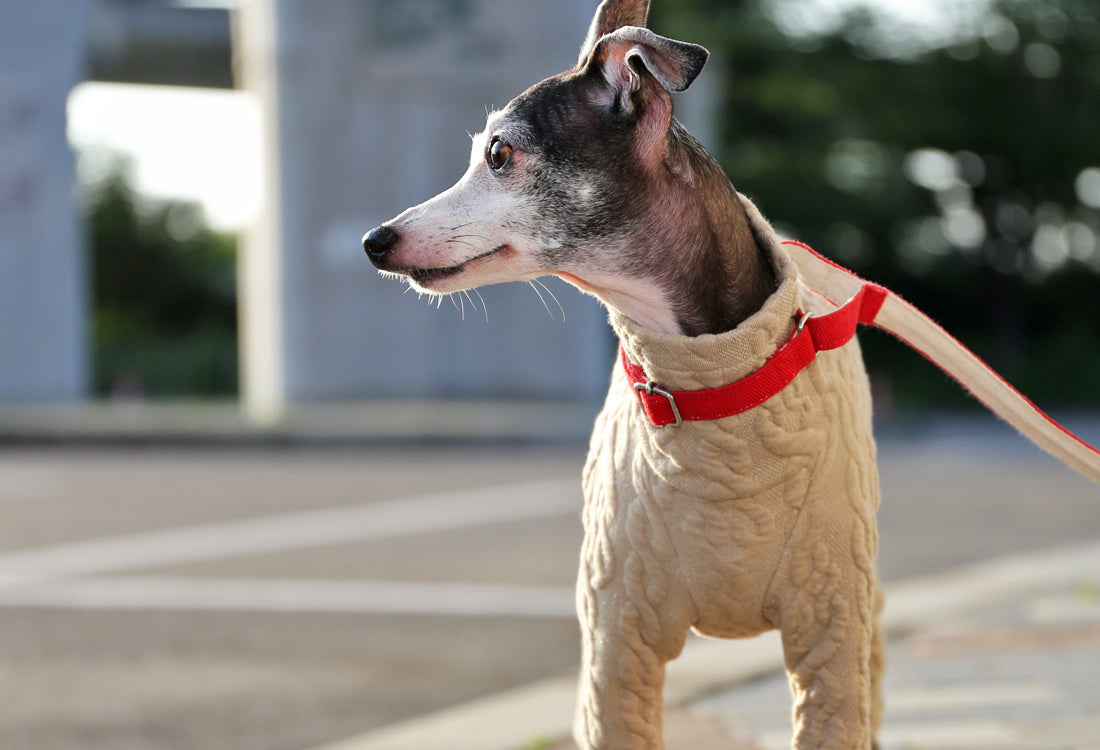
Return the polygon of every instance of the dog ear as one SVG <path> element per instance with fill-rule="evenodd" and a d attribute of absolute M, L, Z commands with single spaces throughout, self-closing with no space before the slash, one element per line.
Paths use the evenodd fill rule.
<path fill-rule="evenodd" d="M 604 0 L 599 6 L 592 21 L 586 38 L 582 46 L 578 63 L 579 68 L 585 65 L 601 38 L 625 26 L 645 27 L 650 6 L 650 0 Z"/>
<path fill-rule="evenodd" d="M 631 97 L 642 89 L 644 74 L 650 74 L 667 92 L 679 92 L 688 88 L 702 70 L 710 54 L 704 47 L 662 37 L 645 28 L 626 26 L 601 37 L 587 61 L 587 72 L 600 71 L 610 88 L 610 93 L 621 100 L 626 110 L 632 110 Z"/>

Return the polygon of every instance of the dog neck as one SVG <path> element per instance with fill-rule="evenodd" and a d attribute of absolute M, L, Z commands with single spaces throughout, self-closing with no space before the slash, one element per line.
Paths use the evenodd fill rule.
<path fill-rule="evenodd" d="M 733 329 L 717 335 L 694 337 L 659 332 L 618 311 L 611 311 L 609 319 L 627 361 L 642 368 L 648 378 L 671 390 L 694 390 L 717 388 L 737 381 L 759 370 L 773 353 L 787 342 L 798 321 L 798 310 L 806 306 L 799 282 L 799 270 L 782 246 L 779 238 L 768 227 L 760 226 L 761 241 L 775 268 L 776 290 L 750 316 Z M 750 208 L 752 215 L 758 215 L 754 208 Z"/>
<path fill-rule="evenodd" d="M 731 330 L 759 309 L 777 287 L 775 271 L 747 212 L 744 198 L 739 195 L 719 165 L 677 121 L 672 120 L 669 137 L 669 152 L 665 163 L 670 178 L 666 190 L 671 204 L 680 206 L 678 224 L 667 227 L 667 248 L 676 251 L 675 260 L 665 272 L 663 282 L 681 332 L 692 336 L 721 333 Z"/>
<path fill-rule="evenodd" d="M 587 268 L 581 277 L 566 272 L 559 275 L 602 300 L 606 305 L 639 324 L 660 333 L 694 336 L 729 332 L 758 310 L 778 286 L 772 263 L 750 218 L 744 197 L 739 195 L 716 162 L 676 120 L 671 121 L 667 152 L 656 178 L 650 176 L 638 197 L 646 205 L 635 224 L 644 229 L 632 238 L 628 273 L 600 273 Z"/>

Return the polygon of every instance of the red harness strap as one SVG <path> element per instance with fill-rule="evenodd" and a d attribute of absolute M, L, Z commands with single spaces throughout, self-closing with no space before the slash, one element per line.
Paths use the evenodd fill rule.
<path fill-rule="evenodd" d="M 629 381 L 637 393 L 647 417 L 656 426 L 678 425 L 683 421 L 700 421 L 718 419 L 739 414 L 761 405 L 789 385 L 800 372 L 815 360 L 818 352 L 839 348 L 849 342 L 855 335 L 857 324 L 872 324 L 888 294 L 885 288 L 866 282 L 855 296 L 836 310 L 821 316 L 803 315 L 791 337 L 772 355 L 760 369 L 733 383 L 716 388 L 685 391 L 668 391 L 647 377 L 642 368 L 630 361 L 622 350 L 622 361 Z"/>

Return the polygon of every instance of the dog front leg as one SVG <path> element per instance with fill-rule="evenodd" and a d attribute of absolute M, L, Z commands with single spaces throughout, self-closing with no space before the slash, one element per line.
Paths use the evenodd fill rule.
<path fill-rule="evenodd" d="M 582 625 L 583 657 L 574 735 L 581 750 L 663 750 L 663 689 L 667 662 L 678 656 L 685 643 L 688 625 L 669 622 L 662 612 L 682 608 L 668 602 L 658 610 L 648 601 L 637 602 L 619 592 L 596 591 L 584 586 L 580 593 Z"/>
<path fill-rule="evenodd" d="M 874 606 L 877 595 L 874 582 L 855 566 L 832 566 L 825 563 L 829 556 L 822 544 L 806 551 L 806 557 L 815 559 L 818 565 L 807 575 L 800 590 L 788 592 L 789 601 L 782 611 L 781 629 L 786 666 L 793 699 L 794 738 L 792 747 L 796 750 L 873 750 L 873 730 L 881 716 L 881 706 L 874 697 L 882 664 L 881 639 L 876 639 Z"/>
<path fill-rule="evenodd" d="M 600 504 L 591 502 L 586 509 L 586 535 L 578 581 L 578 611 L 582 634 L 583 658 L 574 735 L 581 750 L 660 750 L 664 747 L 662 733 L 663 689 L 666 663 L 679 655 L 697 614 L 680 576 L 678 560 L 664 524 L 648 503 L 636 499 L 632 502 Z"/>
<path fill-rule="evenodd" d="M 873 697 L 874 681 L 869 671 L 873 639 L 871 630 L 862 626 L 857 615 L 834 600 L 827 621 L 814 623 L 808 630 L 783 631 L 785 660 L 793 698 L 794 737 L 792 747 L 796 750 L 872 750 Z"/>
<path fill-rule="evenodd" d="M 882 613 L 884 606 L 884 596 L 881 583 L 876 586 L 873 619 L 873 630 L 870 666 L 871 692 L 871 735 L 873 740 L 872 745 L 873 750 L 880 750 L 877 737 L 882 725 L 884 709 L 883 682 L 885 667 L 885 634 L 882 623 Z"/>

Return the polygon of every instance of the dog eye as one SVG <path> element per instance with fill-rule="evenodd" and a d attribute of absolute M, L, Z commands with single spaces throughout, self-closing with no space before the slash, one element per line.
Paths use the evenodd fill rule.
<path fill-rule="evenodd" d="M 491 168 L 495 171 L 502 171 L 509 163 L 513 154 L 513 147 L 498 137 L 494 137 L 489 146 L 487 153 L 487 160 Z"/>

